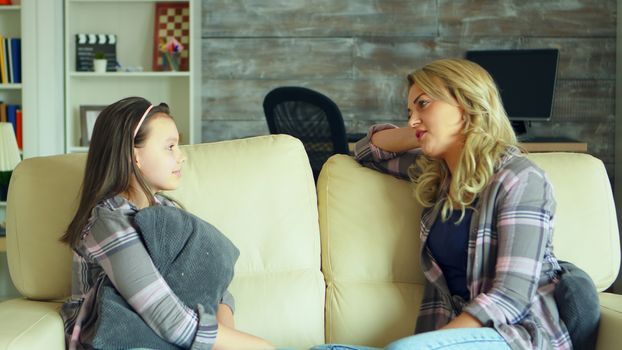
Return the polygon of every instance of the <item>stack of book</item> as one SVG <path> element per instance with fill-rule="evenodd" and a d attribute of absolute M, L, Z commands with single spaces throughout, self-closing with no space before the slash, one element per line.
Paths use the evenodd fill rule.
<path fill-rule="evenodd" d="M 9 84 L 11 83 L 16 84 L 21 83 L 21 38 L 8 38 L 0 35 L 0 84 Z"/>
<path fill-rule="evenodd" d="M 16 104 L 7 104 L 1 101 L 0 102 L 0 122 L 7 122 L 12 124 L 15 135 L 19 149 L 22 150 L 22 113 L 21 106 Z"/>

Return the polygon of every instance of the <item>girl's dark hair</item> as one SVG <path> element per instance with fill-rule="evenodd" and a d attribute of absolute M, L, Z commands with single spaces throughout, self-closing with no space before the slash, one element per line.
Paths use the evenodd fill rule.
<path fill-rule="evenodd" d="M 100 201 L 112 197 L 129 189 L 131 175 L 134 174 L 142 190 L 149 198 L 150 204 L 154 204 L 152 193 L 136 164 L 133 147 L 142 147 L 147 137 L 149 120 L 156 114 L 164 115 L 171 118 L 168 106 L 164 103 L 154 106 L 146 116 L 134 138 L 134 132 L 139 123 L 142 116 L 152 103 L 142 97 L 127 97 L 108 106 L 100 114 L 95 123 L 88 153 L 78 209 L 67 230 L 60 240 L 74 248 L 78 245 L 84 228 L 88 222 L 92 210 Z"/>

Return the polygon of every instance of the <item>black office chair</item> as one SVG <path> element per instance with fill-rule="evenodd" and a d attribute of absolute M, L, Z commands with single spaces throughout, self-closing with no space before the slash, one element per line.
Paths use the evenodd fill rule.
<path fill-rule="evenodd" d="M 343 118 L 337 105 L 325 95 L 307 88 L 299 87 L 279 87 L 269 92 L 264 99 L 263 106 L 270 134 L 288 134 L 301 140 L 308 155 L 316 182 L 324 162 L 331 156 L 335 154 L 349 154 L 348 145 Z"/>

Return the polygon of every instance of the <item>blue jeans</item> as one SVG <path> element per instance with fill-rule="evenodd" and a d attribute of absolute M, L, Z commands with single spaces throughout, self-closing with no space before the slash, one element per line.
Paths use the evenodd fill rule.
<path fill-rule="evenodd" d="M 491 350 L 510 350 L 509 346 L 501 336 L 495 329 L 487 327 L 480 328 L 463 328 L 433 331 L 411 336 L 394 341 L 384 348 L 386 350 Z M 352 345 L 329 344 L 312 347 L 310 350 L 378 350 L 381 348 L 376 348 Z"/>

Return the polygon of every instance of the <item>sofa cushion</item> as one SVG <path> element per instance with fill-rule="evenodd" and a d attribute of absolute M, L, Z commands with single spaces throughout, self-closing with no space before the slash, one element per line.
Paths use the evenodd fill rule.
<path fill-rule="evenodd" d="M 412 197 L 411 183 L 360 166 L 351 156 L 337 155 L 330 158 L 323 167 L 318 183 L 318 195 L 322 248 L 322 263 L 327 285 L 326 298 L 326 342 L 367 345 L 380 347 L 399 337 L 413 333 L 423 287 L 424 277 L 419 267 L 419 225 L 421 210 Z"/>
<path fill-rule="evenodd" d="M 69 296 L 71 285 L 71 250 L 58 240 L 64 233 L 75 212 L 79 198 L 79 190 L 82 180 L 87 154 L 71 154 L 56 156 L 29 158 L 19 163 L 14 172 L 10 183 L 6 217 L 7 227 L 7 255 L 12 282 L 22 295 L 35 300 L 59 300 Z"/>
<path fill-rule="evenodd" d="M 183 204 L 188 211 L 211 223 L 228 237 L 241 252 L 236 264 L 234 278 L 230 288 L 236 302 L 236 327 L 246 332 L 262 336 L 281 347 L 306 348 L 324 341 L 324 282 L 320 267 L 320 246 L 316 191 L 311 169 L 302 143 L 293 137 L 284 135 L 273 135 L 245 139 L 187 146 L 183 148 L 187 159 L 180 188 L 168 194 Z"/>
<path fill-rule="evenodd" d="M 327 281 L 326 318 L 326 341 L 332 343 L 344 343 L 383 347 L 393 340 L 413 334 L 424 282 L 419 263 L 419 231 L 421 208 L 413 197 L 411 183 L 361 166 L 351 156 L 335 155 L 325 163 L 318 181 L 318 197 L 322 243 L 322 266 Z M 571 261 L 587 272 L 601 292 L 612 284 L 618 272 L 620 261 L 619 239 L 616 216 L 610 184 L 602 161 L 587 154 L 565 153 L 543 153 L 527 155 L 546 172 L 553 186 L 557 202 L 554 239 L 555 255 L 561 259 Z"/>
<path fill-rule="evenodd" d="M 303 145 L 295 138 L 283 135 L 272 135 L 246 139 L 204 144 L 181 146 L 187 157 L 180 188 L 169 194 L 181 202 L 188 211 L 211 223 L 227 236 L 240 249 L 240 257 L 235 268 L 235 275 L 230 290 L 236 301 L 236 326 L 241 330 L 261 336 L 283 347 L 306 348 L 324 341 L 324 282 L 320 267 L 320 250 L 316 192 L 312 173 Z M 14 173 L 9 192 L 7 215 L 7 251 L 11 276 L 18 290 L 29 298 L 43 300 L 63 299 L 69 295 L 71 280 L 71 250 L 58 241 L 75 212 L 86 156 L 80 154 L 27 159 L 19 164 Z"/>
<path fill-rule="evenodd" d="M 612 190 L 606 170 L 602 161 L 588 154 L 555 152 L 557 153 L 531 153 L 528 157 L 544 170 L 552 184 L 557 206 L 555 217 L 553 242 L 555 255 L 560 260 L 570 261 L 583 270 L 591 277 L 598 291 L 604 291 L 616 280 L 620 266 L 620 248 L 617 219 Z"/>

